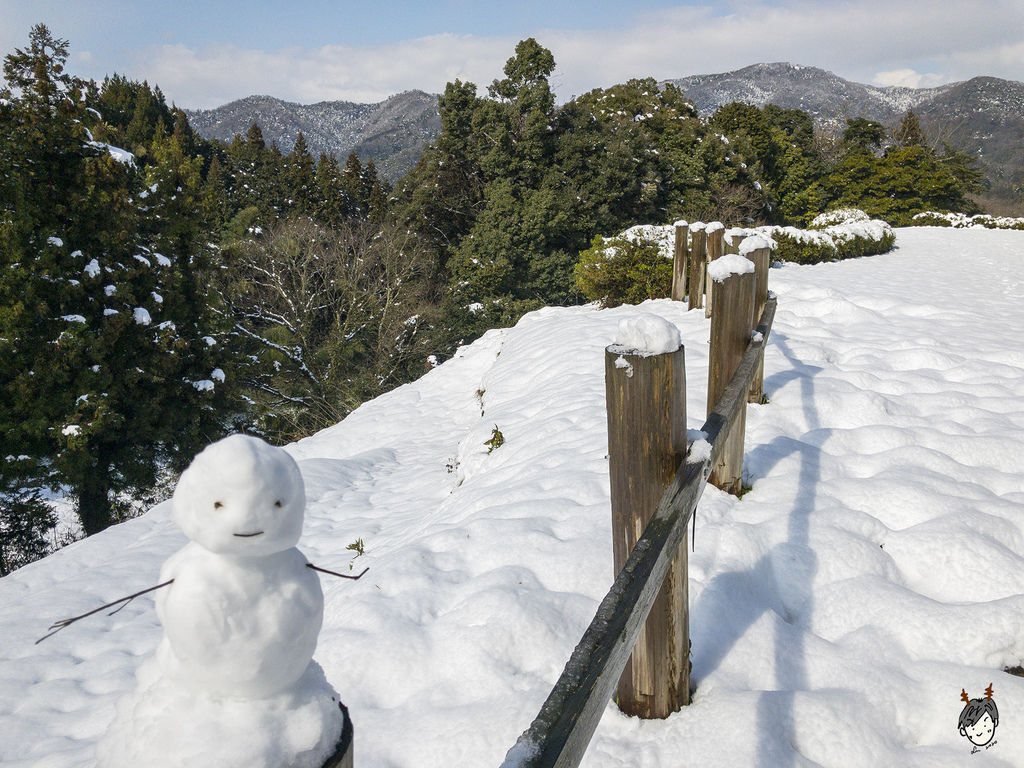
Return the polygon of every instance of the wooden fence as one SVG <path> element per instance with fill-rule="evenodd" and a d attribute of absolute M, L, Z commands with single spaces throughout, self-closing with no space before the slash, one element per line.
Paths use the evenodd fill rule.
<path fill-rule="evenodd" d="M 672 298 L 689 301 L 690 309 L 708 306 L 712 313 L 707 416 L 700 439 L 686 445 L 684 350 L 657 356 L 626 356 L 627 367 L 614 364 L 620 352 L 606 353 L 613 532 L 617 577 L 535 720 L 508 753 L 503 768 L 559 768 L 579 765 L 612 693 L 625 712 L 646 717 L 665 717 L 690 701 L 690 671 L 686 553 L 687 527 L 708 479 L 730 492 L 738 493 L 742 480 L 742 446 L 747 401 L 762 402 L 763 353 L 774 319 L 776 300 L 767 292 L 768 249 L 759 242 L 725 243 L 721 224 L 691 228 L 680 222 L 676 227 Z M 745 255 L 755 269 L 716 269 L 715 263 L 726 251 Z"/>

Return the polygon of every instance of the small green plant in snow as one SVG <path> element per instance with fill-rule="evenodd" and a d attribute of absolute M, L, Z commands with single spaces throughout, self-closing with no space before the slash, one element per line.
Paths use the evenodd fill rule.
<path fill-rule="evenodd" d="M 346 546 L 346 550 L 353 551 L 356 553 L 349 565 L 349 569 L 352 570 L 354 561 L 359 557 L 365 554 L 364 543 L 361 538 L 357 538 L 355 541 Z"/>
<path fill-rule="evenodd" d="M 488 452 L 489 454 L 499 447 L 504 444 L 504 437 L 496 424 L 492 431 L 491 439 L 484 443 L 488 448 Z"/>

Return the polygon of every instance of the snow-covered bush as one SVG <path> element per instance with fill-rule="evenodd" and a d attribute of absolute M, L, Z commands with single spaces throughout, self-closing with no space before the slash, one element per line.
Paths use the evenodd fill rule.
<path fill-rule="evenodd" d="M 584 297 L 610 307 L 626 303 L 636 304 L 651 298 L 664 298 L 670 294 L 672 281 L 672 241 L 667 237 L 674 237 L 673 227 L 635 227 L 614 238 L 594 237 L 590 248 L 582 252 L 574 270 L 575 285 Z"/>
<path fill-rule="evenodd" d="M 670 259 L 674 258 L 675 228 L 671 225 L 634 225 L 617 236 L 633 242 L 648 242 L 656 245 L 663 257 Z"/>
<path fill-rule="evenodd" d="M 961 213 L 941 212 L 929 211 L 917 214 L 913 218 L 913 223 L 918 226 L 933 226 L 959 228 L 980 228 L 1001 229 L 1024 230 L 1024 218 L 1016 217 L 997 217 L 985 214 L 980 214 L 971 216 Z"/>
<path fill-rule="evenodd" d="M 854 222 L 870 221 L 870 216 L 862 210 L 854 208 L 840 208 L 819 215 L 813 219 L 809 225 L 808 229 L 824 229 L 834 226 Z"/>
<path fill-rule="evenodd" d="M 792 227 L 769 226 L 756 228 L 747 232 L 765 235 L 774 240 L 777 246 L 773 254 L 773 259 L 803 264 L 809 264 L 885 253 L 891 250 L 895 243 L 895 235 L 891 226 L 882 220 L 872 219 L 861 210 L 846 208 L 820 215 L 812 221 L 811 228 L 803 230 Z"/>
<path fill-rule="evenodd" d="M 613 238 L 595 237 L 590 248 L 582 252 L 574 270 L 576 288 L 589 300 L 601 302 L 605 307 L 669 296 L 671 291 L 675 225 L 639 225 L 630 228 Z M 812 221 L 812 228 L 804 230 L 793 227 L 769 226 L 727 229 L 725 233 L 728 243 L 754 234 L 763 237 L 771 248 L 773 260 L 810 264 L 885 253 L 894 247 L 895 235 L 890 225 L 857 209 L 845 208 L 823 214 Z M 722 227 L 717 222 L 710 226 Z"/>

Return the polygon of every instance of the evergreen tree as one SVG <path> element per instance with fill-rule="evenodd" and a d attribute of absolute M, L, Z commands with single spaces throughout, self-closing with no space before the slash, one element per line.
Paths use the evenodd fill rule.
<path fill-rule="evenodd" d="M 352 206 L 343 187 L 341 171 L 336 158 L 333 153 L 327 154 L 321 153 L 316 166 L 314 182 L 316 191 L 314 216 L 317 220 L 330 227 L 339 227 L 352 212 Z"/>
<path fill-rule="evenodd" d="M 919 119 L 913 110 L 908 110 L 903 116 L 899 126 L 893 131 L 892 136 L 893 140 L 898 147 L 927 146 L 927 140 L 921 128 Z"/>
<path fill-rule="evenodd" d="M 387 181 L 379 177 L 374 161 L 370 160 L 366 164 L 364 172 L 368 182 L 369 190 L 366 202 L 367 217 L 371 222 L 382 223 L 389 211 L 389 199 L 391 188 Z"/>
<path fill-rule="evenodd" d="M 231 213 L 231 203 L 226 187 L 226 181 L 222 163 L 219 154 L 214 154 L 211 160 L 204 179 L 200 207 L 202 220 L 205 224 L 206 232 L 217 232 L 226 224 Z"/>
<path fill-rule="evenodd" d="M 364 217 L 368 216 L 368 208 L 370 189 L 363 166 L 357 155 L 352 151 L 348 156 L 341 177 L 342 192 L 350 203 L 350 215 Z"/>
<path fill-rule="evenodd" d="M 543 299 L 532 290 L 531 263 L 551 252 L 540 190 L 556 146 L 553 138 L 554 98 L 547 79 L 555 67 L 552 54 L 531 38 L 520 42 L 504 67 L 505 78 L 494 81 L 488 89 L 491 99 L 473 99 L 470 132 L 485 138 L 473 142 L 470 172 L 482 178 L 485 205 L 478 211 L 470 229 L 457 248 L 451 266 L 459 305 Z M 465 137 L 452 137 L 451 148 L 467 145 Z M 448 123 L 465 133 L 466 123 L 454 118 Z"/>
<path fill-rule="evenodd" d="M 203 439 L 217 437 L 216 419 L 193 408 L 199 396 L 210 398 L 220 375 L 172 335 L 174 327 L 184 327 L 193 337 L 202 277 L 189 267 L 190 257 L 162 244 L 173 228 L 185 226 L 188 210 L 144 211 L 149 223 L 142 220 L 137 202 L 151 196 L 130 157 L 89 139 L 88 125 L 97 119 L 83 98 L 85 84 L 63 72 L 68 46 L 40 25 L 32 29 L 29 47 L 7 56 L 3 71 L 13 90 L 2 94 L 0 167 L 7 169 L 12 196 L 3 198 L 0 225 L 0 455 L 30 455 L 34 468 L 19 470 L 19 477 L 71 489 L 85 533 L 100 531 L 123 514 L 126 498 L 149 495 L 160 475 L 197 446 L 197 419 L 208 427 Z M 161 194 L 171 199 L 182 191 L 178 182 Z M 12 476 L 0 465 L 6 489 Z"/>
<path fill-rule="evenodd" d="M 910 226 L 914 214 L 930 210 L 974 213 L 978 208 L 969 196 L 980 191 L 980 176 L 967 156 L 952 151 L 942 156 L 924 146 L 913 145 L 905 147 L 893 147 L 880 158 L 857 150 L 851 152 L 810 191 L 823 201 L 822 210 L 838 207 L 858 207 L 873 216 L 884 219 L 895 225 Z"/>
<path fill-rule="evenodd" d="M 0 477 L 0 530 L 0 577 L 46 555 L 50 548 L 48 538 L 56 522 L 53 512 L 41 496 L 41 488 L 31 483 L 27 485 L 8 473 Z M 16 462 L 18 457 L 8 457 L 7 463 Z"/>
<path fill-rule="evenodd" d="M 484 161 L 484 173 L 509 177 L 518 183 L 536 187 L 543 173 L 546 159 L 550 156 L 554 145 L 551 122 L 554 114 L 555 100 L 548 79 L 556 66 L 553 55 L 532 37 L 517 43 L 514 56 L 507 61 L 504 70 L 505 78 L 493 82 L 488 89 L 490 96 L 498 102 L 481 105 L 486 109 L 494 105 L 490 112 L 504 129 L 501 142 L 494 142 Z"/>
<path fill-rule="evenodd" d="M 182 110 L 175 107 L 170 111 L 173 118 L 173 127 L 172 134 L 174 139 L 184 155 L 191 157 L 199 154 L 199 148 L 195 134 L 188 122 L 186 114 Z"/>
<path fill-rule="evenodd" d="M 316 192 L 314 164 L 301 130 L 297 135 L 293 151 L 286 156 L 284 164 L 284 181 L 286 192 L 288 214 L 307 216 L 312 214 L 315 209 L 314 199 Z"/>
<path fill-rule="evenodd" d="M 551 53 L 531 39 L 522 41 L 484 97 L 479 97 L 473 83 L 450 82 L 440 100 L 441 134 L 414 171 L 398 185 L 399 213 L 436 246 L 438 271 L 449 279 L 448 320 L 456 331 L 455 339 L 471 337 L 495 322 L 513 322 L 522 310 L 548 302 L 564 303 L 579 300 L 572 279 L 572 265 L 594 235 L 617 231 L 638 221 L 664 221 L 682 215 L 700 216 L 730 204 L 739 219 L 763 208 L 764 202 L 740 156 L 705 126 L 677 87 L 660 88 L 653 79 L 637 80 L 605 90 L 596 90 L 556 109 L 549 81 L 555 65 Z"/>
<path fill-rule="evenodd" d="M 228 154 L 231 166 L 231 186 L 235 209 L 246 227 L 254 225 L 267 226 L 277 219 L 284 206 L 283 185 L 281 181 L 282 157 L 275 145 L 267 148 L 261 129 L 257 123 L 253 123 L 248 130 L 244 139 L 236 135 L 230 146 Z M 237 223 L 234 228 L 236 236 L 244 234 Z"/>
<path fill-rule="evenodd" d="M 446 271 L 451 252 L 468 233 L 484 202 L 484 177 L 479 163 L 480 143 L 487 140 L 482 133 L 474 130 L 474 115 L 477 98 L 475 85 L 456 80 L 447 84 L 444 92 L 439 98 L 441 129 L 435 144 L 427 149 L 417 165 L 399 184 L 397 195 L 404 205 L 401 215 L 432 244 L 437 254 L 438 271 L 441 275 Z"/>
<path fill-rule="evenodd" d="M 885 129 L 880 123 L 861 117 L 847 120 L 847 126 L 843 133 L 842 141 L 847 153 L 875 154 L 881 150 L 885 135 Z"/>

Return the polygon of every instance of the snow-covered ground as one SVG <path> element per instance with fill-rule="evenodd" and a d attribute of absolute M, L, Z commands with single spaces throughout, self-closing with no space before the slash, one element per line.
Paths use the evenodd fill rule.
<path fill-rule="evenodd" d="M 898 249 L 885 255 L 838 263 L 773 269 L 769 278 L 780 304 L 764 365 L 768 404 L 749 408 L 745 471 L 753 489 L 740 501 L 708 487 L 698 509 L 690 585 L 694 703 L 668 720 L 643 722 L 622 716 L 610 703 L 585 759 L 584 766 L 901 766 L 1024 765 L 1024 680 L 1001 671 L 1024 660 L 1024 232 L 914 228 L 898 230 Z M 686 344 L 689 428 L 703 423 L 709 325 L 702 312 L 659 300 L 636 307 L 547 309 L 528 315 L 513 329 L 493 331 L 420 380 L 364 405 L 344 422 L 289 448 L 303 470 L 309 502 L 301 548 L 315 565 L 347 571 L 355 539 L 363 539 L 369 573 L 358 583 L 323 577 L 326 613 L 316 657 L 353 713 L 358 767 L 497 766 L 539 708 L 612 581 L 602 354 L 622 318 L 653 312 L 677 325 Z M 157 583 L 160 565 L 185 542 L 163 504 L 144 516 L 72 545 L 0 581 L 0 763 L 11 768 L 92 766 L 94 745 L 113 717 L 115 701 L 134 687 L 134 669 L 162 637 L 150 594 L 115 615 L 90 617 L 36 646 L 49 623 Z M 993 744 L 976 755 L 958 729 L 962 689 L 979 698 L 991 681 L 1000 716 Z M 487 453 L 496 426 L 505 443 Z"/>

